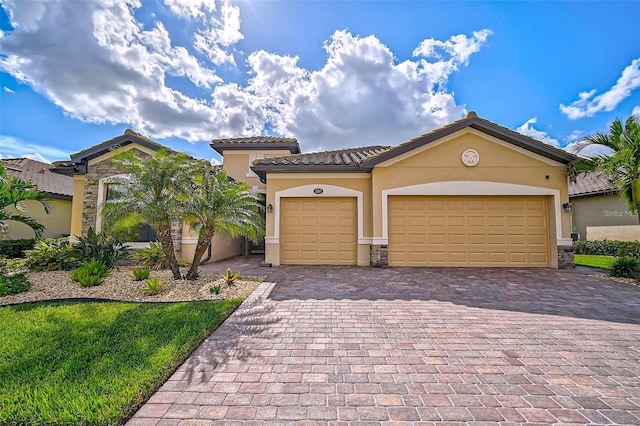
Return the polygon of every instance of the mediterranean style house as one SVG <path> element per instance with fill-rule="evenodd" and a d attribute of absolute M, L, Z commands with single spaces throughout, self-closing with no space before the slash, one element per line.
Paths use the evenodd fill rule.
<path fill-rule="evenodd" d="M 567 165 L 576 160 L 575 156 L 479 117 L 471 111 L 465 118 L 396 146 L 375 146 L 302 154 L 296 139 L 266 136 L 212 140 L 211 147 L 223 156 L 223 167 L 232 178 L 246 181 L 253 190 L 264 197 L 266 221 L 265 244 L 247 246 L 243 240 L 214 239 L 211 261 L 250 252 L 264 254 L 266 263 L 276 266 L 281 264 L 385 266 L 573 267 L 573 260 L 567 172 Z M 128 129 L 123 135 L 71 155 L 71 161 L 57 163 L 56 172 L 74 176 L 74 199 L 71 228 L 71 235 L 85 233 L 90 225 L 100 231 L 99 208 L 108 195 L 109 178 L 119 173 L 107 160 L 123 150 L 134 149 L 141 155 L 151 155 L 163 146 Z M 183 260 L 193 254 L 195 239 L 183 224 L 174 224 L 174 240 Z"/>
<path fill-rule="evenodd" d="M 68 235 L 70 230 L 73 188 L 73 179 L 50 171 L 53 165 L 27 158 L 0 159 L 9 175 L 34 184 L 37 189 L 48 194 L 52 209 L 51 213 L 47 214 L 41 204 L 35 201 L 27 201 L 23 202 L 26 210 L 22 213 L 34 218 L 46 228 L 41 237 L 48 238 L 54 238 Z M 25 239 L 34 238 L 34 231 L 26 225 L 15 221 L 6 221 L 9 226 L 6 234 L 1 237 L 8 239 Z"/>

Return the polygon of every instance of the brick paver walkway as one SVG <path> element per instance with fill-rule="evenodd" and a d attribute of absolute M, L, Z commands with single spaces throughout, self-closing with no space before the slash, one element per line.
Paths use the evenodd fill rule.
<path fill-rule="evenodd" d="M 640 424 L 640 288 L 598 279 L 571 271 L 494 269 L 355 268 L 343 267 L 279 267 L 268 271 L 276 285 L 263 284 L 258 292 L 271 294 L 266 300 L 257 294 L 230 317 L 135 415 L 130 425 L 251 424 L 429 424 L 442 421 L 452 424 Z"/>

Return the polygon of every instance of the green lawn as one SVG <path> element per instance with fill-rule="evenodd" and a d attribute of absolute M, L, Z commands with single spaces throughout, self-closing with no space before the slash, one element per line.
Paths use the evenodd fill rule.
<path fill-rule="evenodd" d="M 131 415 L 168 377 L 186 358 L 240 303 L 240 298 L 226 301 L 210 301 L 175 303 L 41 302 L 0 308 L 0 424 L 80 424 L 95 425 L 118 424 Z"/>
<path fill-rule="evenodd" d="M 593 267 L 605 269 L 611 269 L 612 264 L 616 258 L 611 256 L 593 255 L 579 255 L 577 254 L 574 256 L 576 265 Z"/>

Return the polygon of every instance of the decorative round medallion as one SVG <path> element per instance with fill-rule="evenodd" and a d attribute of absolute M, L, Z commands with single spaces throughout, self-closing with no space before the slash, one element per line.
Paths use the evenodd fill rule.
<path fill-rule="evenodd" d="M 472 149 L 467 149 L 462 153 L 461 158 L 462 162 L 467 166 L 471 167 L 477 165 L 479 161 L 479 156 L 478 152 Z"/>

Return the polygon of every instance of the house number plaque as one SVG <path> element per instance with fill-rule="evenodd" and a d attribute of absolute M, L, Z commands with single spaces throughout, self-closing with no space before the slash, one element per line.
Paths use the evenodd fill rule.
<path fill-rule="evenodd" d="M 315 193 L 313 194 L 319 195 L 323 193 L 323 189 L 321 188 L 314 188 L 313 192 Z"/>

